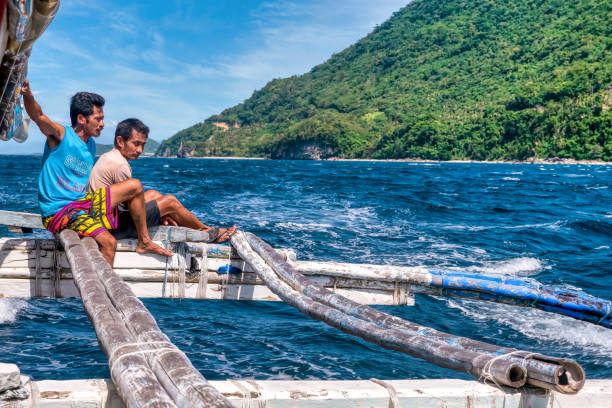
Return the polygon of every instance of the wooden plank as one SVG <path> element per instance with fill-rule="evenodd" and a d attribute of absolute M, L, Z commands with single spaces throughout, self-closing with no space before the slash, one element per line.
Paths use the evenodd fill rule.
<path fill-rule="evenodd" d="M 153 240 L 169 240 L 172 242 L 184 242 L 188 241 L 197 242 L 207 242 L 210 238 L 208 232 L 189 229 L 189 228 L 169 226 L 157 226 L 149 229 L 149 234 Z M 16 227 L 35 229 L 44 229 L 41 216 L 38 214 L 0 210 L 0 224 Z"/>
<path fill-rule="evenodd" d="M 44 229 L 42 222 L 41 216 L 39 214 L 35 214 L 22 212 L 0 210 L 0 224 L 17 227 L 22 227 L 36 229 Z"/>
<path fill-rule="evenodd" d="M 74 275 L 74 281 L 80 292 L 84 308 L 94 327 L 99 343 L 109 360 L 111 376 L 124 403 L 129 407 L 157 406 L 162 407 L 177 407 L 151 370 L 141 352 L 141 348 L 135 338 L 129 332 L 125 326 L 121 314 L 116 310 L 107 296 L 105 288 L 94 270 L 86 250 L 76 233 L 70 230 L 65 230 L 60 233 L 60 238 L 68 255 Z"/>
<path fill-rule="evenodd" d="M 206 288 L 206 299 L 225 300 L 279 301 L 280 299 L 264 285 L 242 284 L 225 284 L 217 283 L 209 283 Z M 396 305 L 397 301 L 392 291 L 372 289 L 337 288 L 336 293 L 361 304 L 385 305 Z M 35 279 L 0 279 L 0 297 L 15 298 L 35 298 Z M 137 297 L 142 298 L 162 298 L 162 282 L 126 282 Z M 72 280 L 65 279 L 60 282 L 61 286 L 61 295 L 65 298 L 77 298 L 81 296 Z M 53 282 L 47 279 L 41 279 L 40 283 L 41 297 L 54 297 Z M 185 287 L 185 299 L 201 299 L 197 295 L 198 282 L 186 282 Z M 167 289 L 167 297 L 177 297 L 177 284 L 169 282 Z M 408 305 L 414 304 L 413 298 L 407 298 Z"/>
<path fill-rule="evenodd" d="M 11 298 L 31 298 L 36 297 L 36 283 L 35 279 L 0 279 L 0 298 L 4 297 Z M 59 291 L 64 298 L 76 298 L 81 297 L 72 280 L 64 279 L 59 282 Z M 54 280 L 44 279 L 39 280 L 40 286 L 40 297 L 54 298 L 55 296 Z"/>
<path fill-rule="evenodd" d="M 56 242 L 54 239 L 50 239 L 16 238 L 10 238 L 2 237 L 0 240 L 0 250 L 25 249 L 34 249 L 36 245 L 36 241 L 38 241 L 41 249 L 48 250 L 52 250 L 56 247 Z"/>
<path fill-rule="evenodd" d="M 572 407 L 608 408 L 612 399 L 612 380 L 589 380 L 578 395 L 549 394 L 538 396 L 521 393 L 506 393 L 502 390 L 473 381 L 453 379 L 429 379 L 403 380 L 384 380 L 388 386 L 396 390 L 400 405 L 404 407 L 435 408 L 483 408 Z M 311 408 L 315 407 L 344 408 L 389 407 L 389 390 L 371 380 L 238 380 L 231 379 L 210 382 L 238 407 Z M 103 379 L 65 380 L 61 381 L 47 380 L 32 382 L 32 398 L 23 402 L 23 406 L 38 408 L 72 408 L 76 407 L 103 408 L 121 408 L 122 404 L 111 381 Z"/>

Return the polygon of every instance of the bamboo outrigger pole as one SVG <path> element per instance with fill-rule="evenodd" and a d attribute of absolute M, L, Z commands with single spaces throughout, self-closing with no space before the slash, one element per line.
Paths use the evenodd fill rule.
<path fill-rule="evenodd" d="M 419 267 L 384 265 L 371 265 L 331 262 L 301 261 L 292 261 L 292 266 L 298 271 L 304 274 L 323 273 L 330 276 L 355 279 L 367 279 L 411 285 L 410 292 L 442 296 L 466 298 L 535 308 L 612 328 L 612 302 L 588 294 L 580 290 L 544 285 L 533 279 L 527 278 L 487 276 L 451 271 L 442 271 Z"/>
<path fill-rule="evenodd" d="M 133 372 L 146 371 L 157 391 L 170 401 L 168 406 L 228 408 L 234 407 L 224 396 L 208 383 L 205 379 L 193 366 L 184 353 L 177 348 L 159 328 L 154 319 L 143 304 L 103 258 L 94 240 L 90 238 L 79 239 L 74 231 L 64 230 L 60 235 L 73 270 L 77 271 L 74 277 L 101 344 L 109 359 L 111 375 L 121 397 L 128 406 L 140 407 L 149 406 L 167 406 L 160 404 L 148 394 L 137 401 L 131 401 L 133 384 L 126 382 L 125 376 Z M 117 333 L 104 330 L 95 311 L 102 308 L 107 313 L 111 313 L 116 321 L 117 330 L 130 339 L 115 347 L 104 347 L 104 344 L 113 343 Z M 138 357 L 138 365 L 134 365 L 127 357 Z M 90 286 L 96 290 L 96 298 L 89 295 Z M 85 273 L 87 277 L 86 282 L 81 278 Z"/>
<path fill-rule="evenodd" d="M 173 408 L 177 407 L 160 383 L 146 361 L 133 335 L 128 332 L 119 313 L 113 306 L 106 295 L 105 289 L 93 268 L 86 250 L 75 231 L 69 230 L 64 230 L 59 235 L 72 268 L 73 278 L 80 293 L 84 307 L 94 327 L 99 343 L 109 360 L 111 376 L 121 398 L 127 407 L 136 407 L 153 406 L 165 408 Z"/>
<path fill-rule="evenodd" d="M 199 371 L 195 369 L 185 354 L 173 344 L 170 340 L 159 328 L 155 320 L 140 300 L 134 294 L 127 284 L 112 269 L 101 254 L 96 243 L 93 239 L 82 239 L 87 251 L 113 305 L 122 315 L 127 327 L 137 340 L 145 347 L 150 344 L 163 346 L 158 348 L 159 352 L 146 353 L 145 357 L 160 382 L 179 407 L 199 407 L 204 406 L 214 408 L 232 408 L 233 406 L 221 393 L 209 384 Z"/>
<path fill-rule="evenodd" d="M 518 388 L 526 385 L 573 394 L 581 389 L 585 381 L 584 371 L 576 362 L 517 350 L 497 347 L 484 343 L 443 333 L 403 320 L 349 300 L 313 283 L 294 269 L 266 243 L 252 234 L 238 232 L 231 239 L 232 244 L 270 288 L 275 293 L 285 301 L 310 316 L 323 321 L 348 333 L 390 349 L 401 351 L 445 367 L 465 372 L 496 385 Z"/>

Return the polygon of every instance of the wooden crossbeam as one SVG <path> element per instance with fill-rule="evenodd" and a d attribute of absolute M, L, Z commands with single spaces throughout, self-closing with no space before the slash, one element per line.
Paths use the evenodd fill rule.
<path fill-rule="evenodd" d="M 149 229 L 150 238 L 156 241 L 168 240 L 171 242 L 209 242 L 209 233 L 205 231 L 194 230 L 189 228 L 172 226 L 157 226 Z M 34 229 L 44 229 L 40 215 L 31 213 L 0 210 L 0 225 L 8 225 L 11 231 L 26 233 L 30 232 Z"/>

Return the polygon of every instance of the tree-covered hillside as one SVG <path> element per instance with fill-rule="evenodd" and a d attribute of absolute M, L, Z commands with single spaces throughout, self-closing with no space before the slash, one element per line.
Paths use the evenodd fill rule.
<path fill-rule="evenodd" d="M 272 81 L 243 103 L 179 132 L 160 146 L 157 154 L 191 156 L 262 156 L 296 158 L 323 157 L 374 158 L 474 159 L 479 160 L 545 158 L 555 157 L 581 159 L 612 160 L 612 3 L 608 0 L 416 0 L 399 11 L 365 38 L 303 75 Z"/>

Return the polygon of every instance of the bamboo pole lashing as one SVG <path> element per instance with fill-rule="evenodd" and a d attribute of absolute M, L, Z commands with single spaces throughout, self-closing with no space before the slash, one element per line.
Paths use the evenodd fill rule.
<path fill-rule="evenodd" d="M 273 268 L 268 265 L 262 257 L 251 248 L 243 233 L 239 231 L 232 236 L 231 240 L 232 244 L 246 261 L 254 268 L 274 293 L 284 301 L 311 317 L 321 320 L 347 333 L 356 335 L 366 340 L 390 349 L 406 352 L 420 358 L 433 362 L 438 365 L 472 374 L 478 378 L 482 373 L 481 369 L 492 357 L 468 350 L 460 350 L 418 335 L 407 336 L 405 332 L 395 329 L 385 329 L 369 321 L 352 316 L 330 306 L 314 300 L 305 294 L 294 289 L 288 284 L 279 278 Z M 525 379 L 524 372 L 517 363 L 501 360 L 496 362 L 491 368 L 493 374 L 498 376 L 498 382 L 515 388 L 524 385 Z M 433 350 L 444 351 L 445 358 L 440 358 Z"/>
<path fill-rule="evenodd" d="M 84 244 L 94 265 L 100 279 L 103 283 L 112 305 L 122 314 L 127 327 L 141 345 L 154 344 L 163 345 L 163 348 L 153 348 L 145 356 L 154 373 L 169 394 L 180 407 L 187 406 L 198 407 L 202 406 L 224 408 L 228 408 L 232 406 L 227 399 L 208 383 L 202 375 L 196 370 L 183 352 L 170 342 L 169 338 L 162 332 L 152 316 L 141 301 L 134 294 L 124 281 L 116 274 L 104 259 L 99 251 L 96 243 L 91 239 L 84 239 Z"/>
<path fill-rule="evenodd" d="M 411 335 L 417 335 L 423 327 L 415 324 L 378 311 L 367 306 L 361 305 L 334 294 L 311 282 L 296 271 L 279 256 L 275 253 L 273 249 L 259 238 L 249 233 L 241 233 L 235 240 L 244 239 L 272 268 L 283 279 L 295 289 L 316 300 L 349 314 L 379 324 L 382 328 L 390 325 L 403 330 Z M 531 370 L 531 377 L 525 377 L 530 384 L 571 394 L 577 392 L 584 384 L 584 372 L 578 364 L 571 360 L 554 358 L 512 349 L 503 349 L 504 354 L 509 354 L 508 358 L 520 361 L 522 365 Z M 463 346 L 472 346 L 477 350 L 486 349 L 490 352 L 495 349 L 499 353 L 501 349 L 494 346 L 468 339 L 462 339 Z M 459 338 L 429 329 L 430 336 L 440 334 L 439 339 L 443 344 L 448 344 L 448 339 L 452 338 L 455 344 Z M 484 366 L 479 368 L 482 374 Z M 490 363 L 489 369 L 493 368 Z"/>
<path fill-rule="evenodd" d="M 201 246 L 202 252 L 201 259 L 199 267 L 198 286 L 196 293 L 196 297 L 199 299 L 205 299 L 207 296 L 207 288 L 209 276 L 208 269 L 208 261 L 207 244 L 203 243 Z"/>
<path fill-rule="evenodd" d="M 111 376 L 119 394 L 127 407 L 141 407 L 154 405 L 160 407 L 177 407 L 157 379 L 142 354 L 132 353 L 140 349 L 133 345 L 136 341 L 126 328 L 119 313 L 110 302 L 105 289 L 93 268 L 91 261 L 82 242 L 73 230 L 64 230 L 59 235 L 65 249 L 73 270 L 75 284 L 79 290 L 85 310 L 90 318 L 96 332 L 100 346 L 110 360 Z"/>

